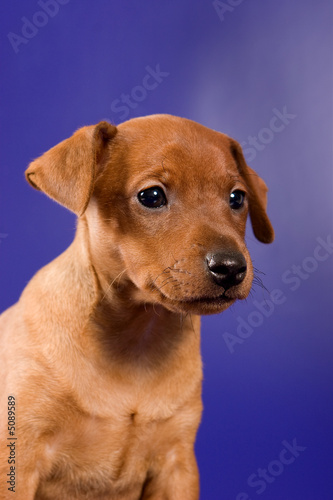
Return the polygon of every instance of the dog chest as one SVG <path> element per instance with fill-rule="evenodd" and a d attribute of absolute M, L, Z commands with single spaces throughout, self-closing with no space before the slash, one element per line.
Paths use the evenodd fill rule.
<path fill-rule="evenodd" d="M 49 440 L 45 448 L 45 452 L 54 465 L 41 483 L 36 500 L 41 500 L 45 498 L 97 499 L 102 500 L 113 495 L 123 495 L 125 499 L 139 498 L 142 487 L 148 474 L 157 473 L 163 469 L 166 458 L 171 454 L 175 455 L 183 440 L 193 439 L 187 428 L 188 414 L 187 409 L 184 415 L 180 412 L 173 416 L 166 419 L 148 420 L 137 413 L 132 412 L 120 419 L 113 418 L 107 419 L 95 417 L 86 418 L 79 423 L 73 421 L 73 428 L 63 430 Z"/>

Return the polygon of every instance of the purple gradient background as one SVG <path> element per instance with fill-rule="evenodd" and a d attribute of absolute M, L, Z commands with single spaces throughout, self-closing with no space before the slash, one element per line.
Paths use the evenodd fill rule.
<path fill-rule="evenodd" d="M 237 334 L 238 316 L 246 321 L 255 309 L 253 300 L 262 301 L 270 296 L 260 288 L 255 286 L 250 299 L 237 304 L 221 315 L 202 318 L 202 349 L 205 371 L 203 398 L 205 408 L 196 446 L 201 478 L 201 500 L 235 500 L 241 491 L 253 500 L 258 497 L 270 500 L 331 500 L 333 496 L 332 453 L 333 448 L 332 343 L 333 255 L 318 264 L 318 269 L 299 280 L 299 287 L 294 292 L 282 278 L 283 274 L 313 255 L 318 236 L 326 240 L 332 230 L 332 0 L 266 1 L 245 0 L 221 19 L 210 1 L 130 2 L 69 0 L 44 27 L 15 53 L 7 37 L 8 32 L 21 33 L 23 15 L 30 19 L 41 9 L 35 0 L 2 2 L 0 9 L 2 74 L 1 83 L 1 200 L 0 241 L 1 311 L 15 302 L 26 283 L 37 270 L 64 250 L 72 240 L 75 226 L 74 216 L 28 186 L 22 175 L 29 161 L 71 134 L 77 127 L 107 119 L 120 123 L 120 114 L 110 110 L 113 101 L 142 83 L 148 65 L 170 73 L 127 117 L 163 112 L 187 117 L 226 133 L 243 143 L 269 125 L 275 107 L 297 116 L 254 157 L 251 165 L 266 181 L 269 187 L 269 214 L 276 231 L 276 241 L 268 247 L 256 241 L 249 227 L 247 241 L 256 267 L 265 273 L 263 279 L 268 291 L 279 288 L 286 299 L 230 354 L 223 333 Z M 307 449 L 260 494 L 246 483 L 249 476 L 278 458 L 284 440 L 295 440 Z"/>

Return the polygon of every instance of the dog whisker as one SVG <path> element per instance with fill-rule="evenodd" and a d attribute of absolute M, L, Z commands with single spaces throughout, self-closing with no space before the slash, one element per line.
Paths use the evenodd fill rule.
<path fill-rule="evenodd" d="M 161 285 L 162 285 L 169 280 L 172 280 L 172 276 L 168 276 L 165 280 L 162 281 Z"/>
<path fill-rule="evenodd" d="M 153 281 L 154 284 L 158 278 L 162 275 L 170 272 L 169 268 L 170 270 L 169 266 L 168 268 L 165 268 L 161 273 L 157 275 Z"/>
<path fill-rule="evenodd" d="M 156 311 L 155 307 L 155 303 L 153 301 L 152 306 L 153 304 L 153 310 L 155 314 L 159 317 L 161 317 L 161 315 Z"/>
<path fill-rule="evenodd" d="M 253 279 L 253 285 L 257 285 L 258 286 L 266 292 L 269 293 L 269 291 L 264 284 L 261 278 L 255 275 Z"/>
<path fill-rule="evenodd" d="M 260 274 L 265 275 L 267 274 L 255 267 L 253 267 L 253 269 L 255 273 L 256 274 Z"/>
<path fill-rule="evenodd" d="M 170 283 L 167 283 L 169 282 L 165 283 L 159 287 L 158 288 L 159 291 L 165 286 Z"/>
<path fill-rule="evenodd" d="M 196 334 L 193 323 L 192 319 L 192 315 L 190 312 L 189 317 L 190 315 L 190 320 L 193 332 Z"/>
<path fill-rule="evenodd" d="M 126 272 L 126 268 L 118 274 L 109 285 L 102 298 L 102 302 L 105 299 L 108 293 L 111 289 L 113 285 L 121 276 L 122 275 Z M 119 281 L 118 284 L 119 286 Z"/>

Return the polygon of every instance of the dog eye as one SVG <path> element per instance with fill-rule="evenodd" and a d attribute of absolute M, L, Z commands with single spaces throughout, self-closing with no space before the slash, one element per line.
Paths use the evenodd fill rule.
<path fill-rule="evenodd" d="M 245 194 L 243 191 L 239 190 L 235 190 L 230 194 L 229 203 L 231 208 L 235 210 L 237 210 L 243 207 L 245 199 Z"/>
<path fill-rule="evenodd" d="M 155 186 L 144 190 L 138 193 L 138 199 L 141 204 L 149 208 L 159 208 L 167 204 L 167 200 L 164 191 L 159 187 Z"/>

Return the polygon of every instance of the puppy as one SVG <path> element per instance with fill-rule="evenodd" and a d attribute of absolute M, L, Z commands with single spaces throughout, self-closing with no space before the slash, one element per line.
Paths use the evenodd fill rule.
<path fill-rule="evenodd" d="M 202 370 L 200 351 L 200 315 L 219 313 L 249 294 L 253 277 L 251 260 L 244 241 L 246 221 L 249 212 L 255 236 L 262 242 L 270 243 L 275 235 L 266 213 L 266 184 L 246 165 L 240 146 L 233 139 L 189 120 L 167 115 L 154 115 L 128 121 L 116 127 L 106 122 L 83 128 L 30 164 L 25 175 L 30 184 L 78 215 L 76 238 L 65 252 L 37 273 L 24 290 L 18 303 L 2 314 L 0 321 L 1 431 L 0 458 L 1 480 L 0 498 L 22 500 L 194 500 L 199 498 L 198 472 L 193 447 L 202 411 L 201 392 Z"/>

